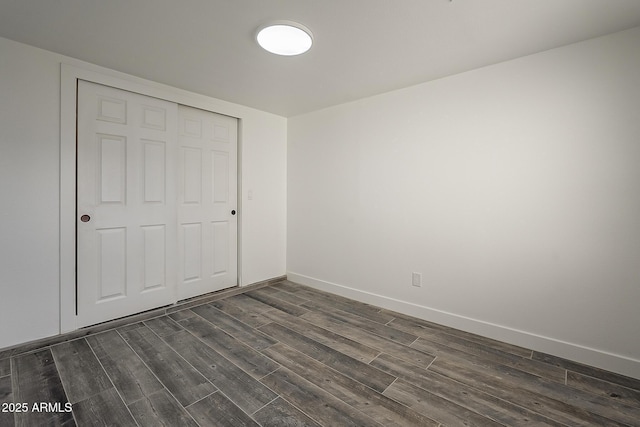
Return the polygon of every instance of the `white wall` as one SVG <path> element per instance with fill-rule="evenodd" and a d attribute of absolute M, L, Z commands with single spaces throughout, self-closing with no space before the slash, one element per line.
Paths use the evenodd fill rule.
<path fill-rule="evenodd" d="M 640 40 L 640 28 L 623 32 L 289 119 L 288 130 L 288 268 L 290 279 L 478 333 L 640 377 L 640 308 Z M 422 272 L 422 288 L 411 287 L 411 272 Z"/>
<path fill-rule="evenodd" d="M 241 285 L 285 275 L 286 269 L 286 118 L 148 82 L 8 40 L 0 38 L 0 315 L 0 348 L 60 333 L 62 314 L 60 310 L 61 289 L 68 289 L 70 284 L 60 280 L 61 267 L 60 252 L 61 238 L 69 242 L 68 232 L 61 225 L 61 212 L 68 212 L 70 207 L 60 203 L 69 193 L 70 188 L 61 188 L 61 123 L 61 80 L 60 63 L 64 63 L 113 76 L 176 95 L 177 99 L 193 100 L 198 106 L 215 105 L 219 112 L 241 118 L 241 215 L 242 227 L 241 242 Z M 248 189 L 253 189 L 253 200 L 247 200 Z"/>
<path fill-rule="evenodd" d="M 58 249 L 59 199 L 59 64 L 55 62 L 55 57 L 0 38 L 0 314 L 0 347 L 58 333 L 59 287 L 58 277 L 59 255 Z"/>

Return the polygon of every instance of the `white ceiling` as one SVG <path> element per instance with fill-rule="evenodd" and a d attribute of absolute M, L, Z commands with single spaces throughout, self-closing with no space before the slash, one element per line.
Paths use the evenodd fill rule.
<path fill-rule="evenodd" d="M 35 46 L 148 79 L 285 116 L 290 116 L 396 89 L 640 25 L 640 0 L 152 0 L 0 0 L 0 36 Z M 311 29 L 316 42 L 310 51 L 298 57 L 278 57 L 261 50 L 254 41 L 256 28 L 272 20 L 294 20 Z"/>

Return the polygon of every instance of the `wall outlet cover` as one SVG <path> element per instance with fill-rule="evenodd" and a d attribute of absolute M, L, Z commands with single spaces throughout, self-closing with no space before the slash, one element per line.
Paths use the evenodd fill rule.
<path fill-rule="evenodd" d="M 415 272 L 413 273 L 412 274 L 412 286 L 419 287 L 421 287 L 421 273 L 417 273 Z"/>

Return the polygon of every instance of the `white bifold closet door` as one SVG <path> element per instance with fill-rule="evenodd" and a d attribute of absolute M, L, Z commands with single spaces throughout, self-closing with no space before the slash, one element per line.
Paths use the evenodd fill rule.
<path fill-rule="evenodd" d="M 77 326 L 82 327 L 171 304 L 181 299 L 237 285 L 237 216 L 231 213 L 236 207 L 237 120 L 216 114 L 187 108 L 174 103 L 92 83 L 78 81 L 77 151 Z M 183 118 L 185 111 L 201 114 L 199 122 Z M 202 133 L 198 144 L 194 138 L 184 143 L 185 133 L 197 134 Z"/>

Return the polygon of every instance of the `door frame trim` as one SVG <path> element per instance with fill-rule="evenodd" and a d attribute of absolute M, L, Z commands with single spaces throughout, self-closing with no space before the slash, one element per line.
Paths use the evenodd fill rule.
<path fill-rule="evenodd" d="M 61 66 L 60 119 L 60 266 L 59 274 L 60 292 L 60 333 L 70 332 L 78 329 L 76 322 L 76 187 L 76 122 L 77 100 L 77 80 L 84 80 L 160 99 L 233 117 L 238 119 L 237 170 L 238 215 L 237 242 L 237 285 L 243 284 L 241 274 L 242 232 L 242 133 L 243 119 L 246 115 L 241 106 L 143 79 L 100 67 L 87 65 L 83 67 L 62 62 Z"/>

